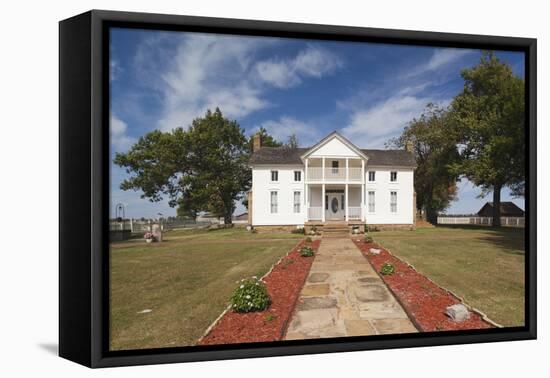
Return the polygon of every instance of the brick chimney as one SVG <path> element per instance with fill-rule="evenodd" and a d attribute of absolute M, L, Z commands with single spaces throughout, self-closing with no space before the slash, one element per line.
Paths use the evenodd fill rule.
<path fill-rule="evenodd" d="M 261 135 L 258 133 L 253 136 L 253 138 L 252 151 L 254 152 L 260 149 L 261 147 Z"/>
<path fill-rule="evenodd" d="M 409 140 L 408 140 L 405 145 L 405 150 L 408 152 L 413 153 L 413 142 Z"/>

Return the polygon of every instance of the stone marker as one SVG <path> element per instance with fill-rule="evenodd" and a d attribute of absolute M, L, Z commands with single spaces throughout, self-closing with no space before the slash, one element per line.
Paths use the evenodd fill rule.
<path fill-rule="evenodd" d="M 382 249 L 370 248 L 369 252 L 370 250 L 370 254 L 371 253 L 375 255 L 376 255 L 380 254 L 381 250 Z"/>
<path fill-rule="evenodd" d="M 446 308 L 445 313 L 447 315 L 454 321 L 456 322 L 460 322 L 469 319 L 470 315 L 468 310 L 467 307 L 462 304 L 454 304 L 456 305 L 449 306 Z"/>
<path fill-rule="evenodd" d="M 158 224 L 153 224 L 152 227 L 152 232 L 154 237 L 157 242 L 162 242 L 162 230 L 160 225 Z"/>

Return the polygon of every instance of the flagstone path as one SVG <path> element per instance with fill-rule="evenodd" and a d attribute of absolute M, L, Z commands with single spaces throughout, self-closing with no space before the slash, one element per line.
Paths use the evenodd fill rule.
<path fill-rule="evenodd" d="M 299 339 L 354 336 L 418 332 L 401 306 L 393 296 L 384 283 L 352 241 L 348 238 L 324 238 L 317 253 L 305 285 L 302 289 L 300 296 L 285 337 L 286 340 Z"/>

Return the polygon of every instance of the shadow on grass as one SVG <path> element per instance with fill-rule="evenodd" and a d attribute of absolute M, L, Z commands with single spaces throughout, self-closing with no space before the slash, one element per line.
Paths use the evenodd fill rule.
<path fill-rule="evenodd" d="M 480 235 L 475 238 L 481 241 L 491 243 L 500 249 L 505 253 L 516 255 L 525 255 L 525 229 L 521 228 L 484 226 L 470 225 L 437 225 L 436 229 L 455 229 L 469 231 L 476 231 L 486 233 L 486 235 Z"/>

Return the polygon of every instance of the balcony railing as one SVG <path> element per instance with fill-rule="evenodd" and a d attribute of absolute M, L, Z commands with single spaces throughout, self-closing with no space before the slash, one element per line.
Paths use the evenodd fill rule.
<path fill-rule="evenodd" d="M 322 207 L 309 207 L 308 210 L 308 219 L 311 220 L 322 220 Z"/>
<path fill-rule="evenodd" d="M 361 219 L 361 207 L 348 207 L 348 217 L 351 221 L 352 219 L 354 220 Z"/>
<path fill-rule="evenodd" d="M 346 168 L 325 168 L 324 173 L 324 181 L 346 181 Z M 308 167 L 307 173 L 307 177 L 308 181 L 323 181 L 323 168 L 319 167 Z M 362 168 L 350 167 L 348 171 L 347 177 L 348 181 L 360 182 L 362 178 Z"/>

